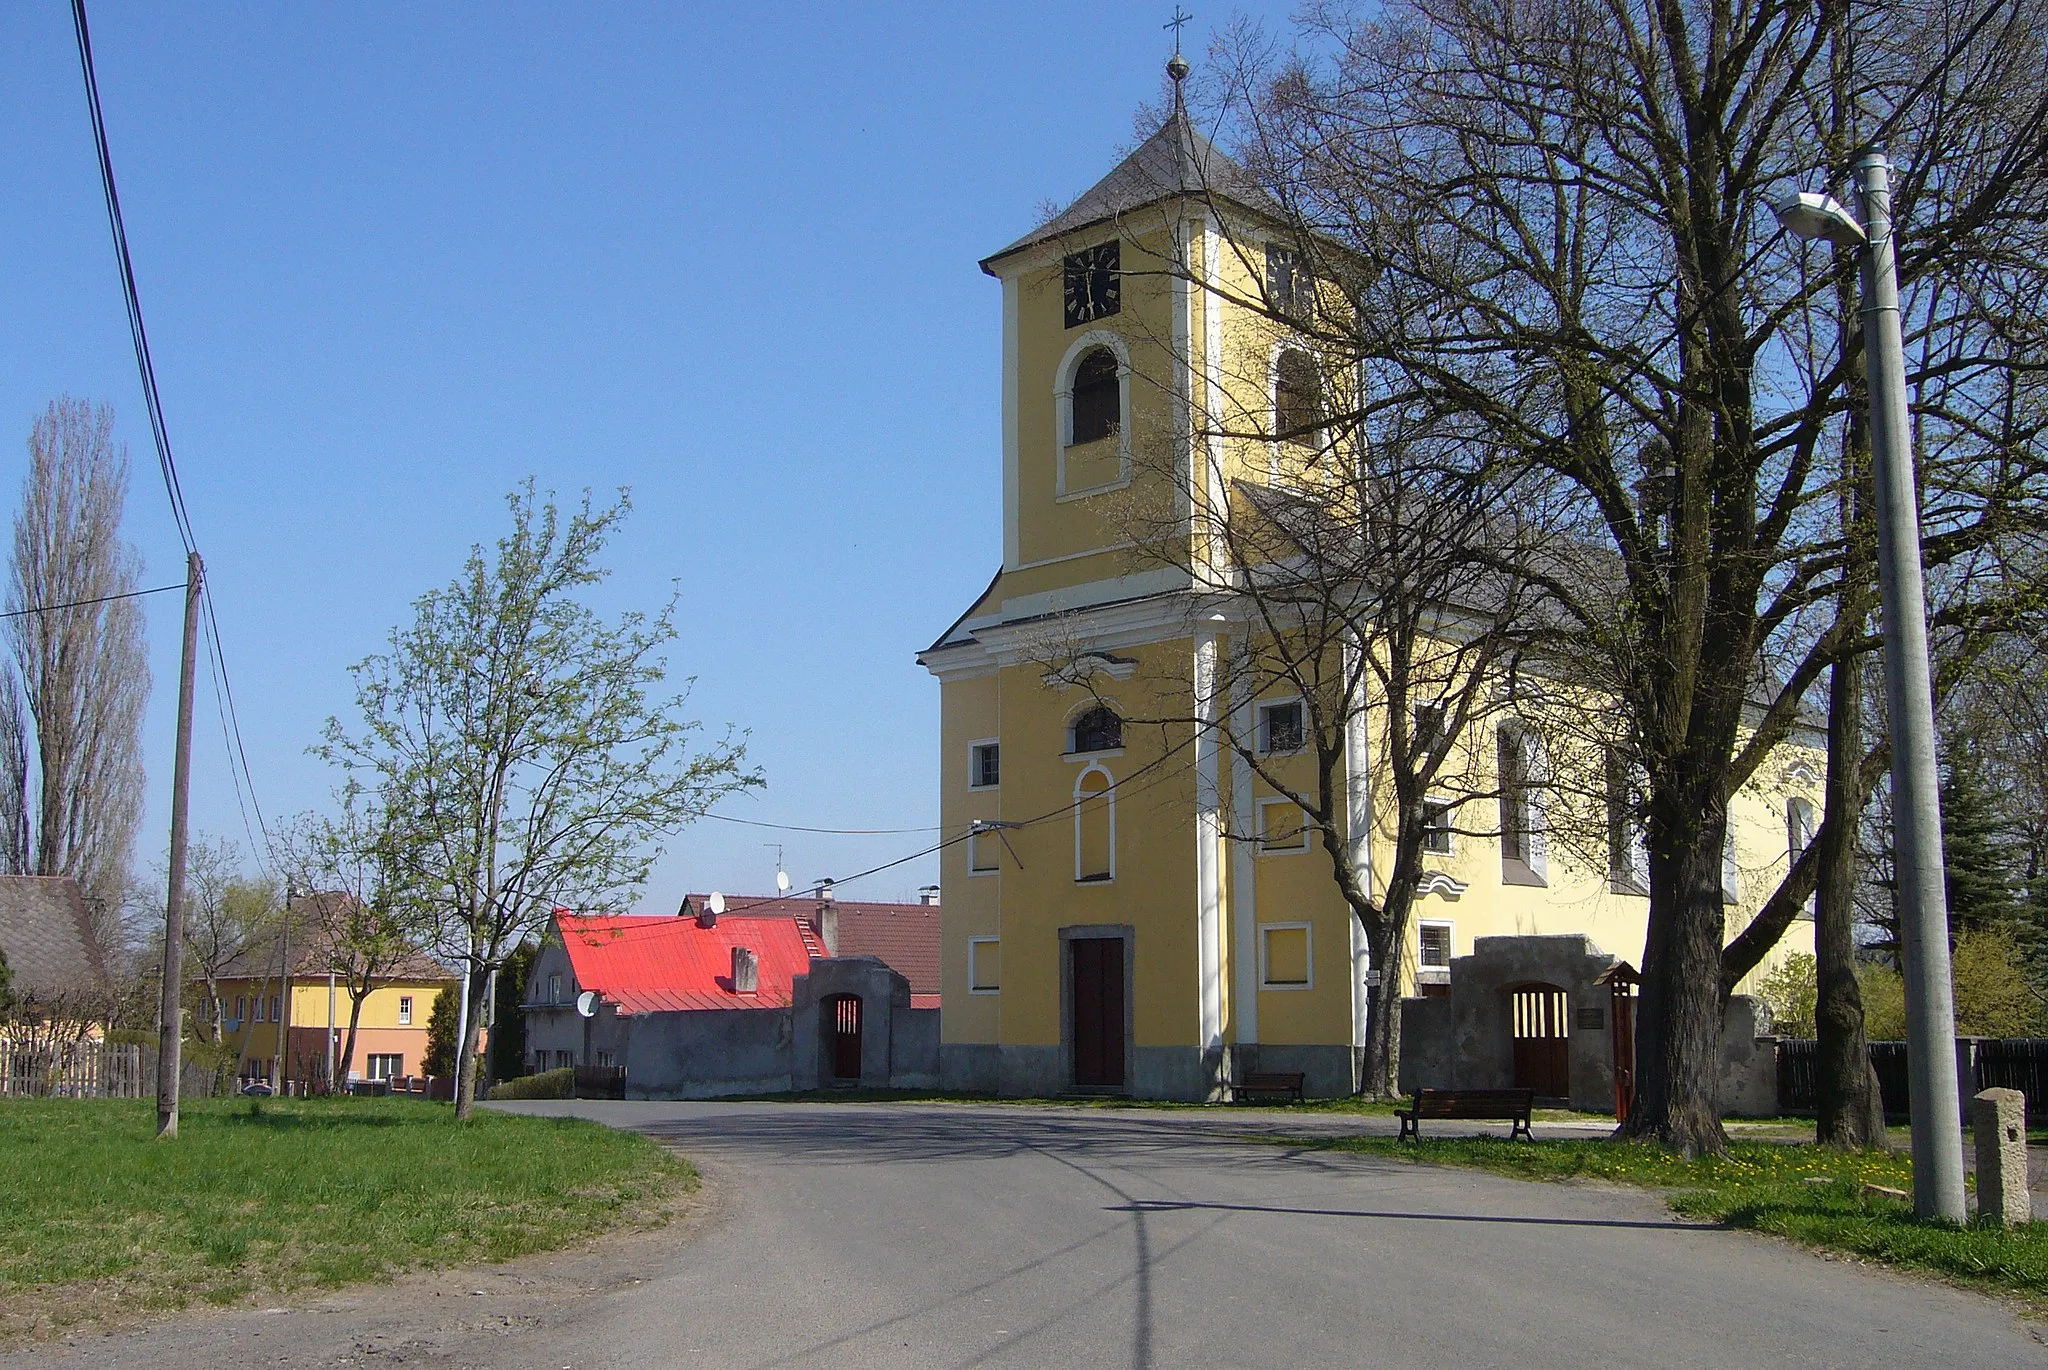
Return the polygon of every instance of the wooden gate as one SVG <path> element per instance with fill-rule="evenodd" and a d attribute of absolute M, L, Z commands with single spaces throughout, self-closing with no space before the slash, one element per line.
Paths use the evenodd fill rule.
<path fill-rule="evenodd" d="M 862 1077 L 862 1019 L 860 998 L 852 993 L 828 996 L 823 1005 L 827 1023 L 832 1037 L 832 1072 L 834 1080 L 856 1082 Z"/>
<path fill-rule="evenodd" d="M 1122 938 L 1076 938 L 1071 941 L 1073 1074 L 1077 1088 L 1113 1088 L 1125 1085 L 1124 994 L 1124 942 Z"/>
<path fill-rule="evenodd" d="M 1517 986 L 1511 992 L 1514 1086 L 1533 1089 L 1540 1098 L 1569 1098 L 1569 1040 L 1570 1026 L 1567 996 L 1563 990 L 1547 984 Z"/>

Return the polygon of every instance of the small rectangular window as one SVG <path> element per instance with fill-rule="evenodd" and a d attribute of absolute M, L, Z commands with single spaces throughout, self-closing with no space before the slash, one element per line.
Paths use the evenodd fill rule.
<path fill-rule="evenodd" d="M 1257 846 L 1260 854 L 1298 853 L 1310 848 L 1310 826 L 1304 812 L 1298 805 L 1283 799 L 1260 800 L 1257 809 Z"/>
<path fill-rule="evenodd" d="M 399 996 L 398 1007 L 398 1021 L 400 1025 L 411 1025 L 413 1021 L 413 996 Z"/>
<path fill-rule="evenodd" d="M 999 991 L 1001 975 L 1001 951 L 999 938 L 969 938 L 969 983 L 971 992 L 979 994 L 992 994 Z"/>
<path fill-rule="evenodd" d="M 562 976 L 558 973 L 551 973 L 548 978 L 548 996 L 547 1003 L 552 1004 L 561 1004 L 562 1000 Z"/>
<path fill-rule="evenodd" d="M 238 995 L 235 1000 L 234 1020 L 238 1026 L 247 1017 L 247 1003 L 246 996 Z"/>
<path fill-rule="evenodd" d="M 611 1051 L 599 1050 L 594 1053 L 595 1060 L 594 1064 L 601 1068 L 611 1068 L 615 1065 L 614 1055 Z"/>
<path fill-rule="evenodd" d="M 1307 988 L 1312 984 L 1310 927 L 1306 924 L 1262 925 L 1260 932 L 1261 983 L 1264 988 Z"/>
<path fill-rule="evenodd" d="M 970 788 L 981 789 L 998 787 L 1000 779 L 999 742 L 986 741 L 970 744 Z"/>
<path fill-rule="evenodd" d="M 368 1077 L 373 1080 L 387 1080 L 396 1078 L 404 1074 L 404 1059 L 402 1053 L 372 1053 L 367 1056 Z"/>
<path fill-rule="evenodd" d="M 1424 922 L 1418 925 L 1419 951 L 1419 965 L 1425 969 L 1448 971 L 1453 952 L 1452 933 L 1452 924 Z"/>
<path fill-rule="evenodd" d="M 567 1050 L 559 1050 L 555 1053 L 557 1069 L 573 1068 L 576 1064 L 574 1052 Z"/>
<path fill-rule="evenodd" d="M 1423 805 L 1424 827 L 1423 849 L 1430 854 L 1449 855 L 1453 850 L 1453 829 L 1455 806 L 1447 802 L 1435 801 L 1425 801 Z"/>
<path fill-rule="evenodd" d="M 270 1020 L 274 1022 L 282 1022 L 281 1005 L 281 996 L 273 995 L 270 1000 Z"/>
<path fill-rule="evenodd" d="M 1257 748 L 1262 753 L 1288 753 L 1301 750 L 1305 742 L 1305 709 L 1300 699 L 1259 705 L 1257 717 Z"/>
<path fill-rule="evenodd" d="M 969 836 L 967 844 L 969 869 L 970 874 L 994 873 L 1000 869 L 1000 836 L 991 832 L 976 832 Z"/>
<path fill-rule="evenodd" d="M 253 1021 L 257 1023 L 263 1023 L 267 1021 L 265 1015 L 266 1001 L 264 995 L 255 995 L 253 999 Z"/>

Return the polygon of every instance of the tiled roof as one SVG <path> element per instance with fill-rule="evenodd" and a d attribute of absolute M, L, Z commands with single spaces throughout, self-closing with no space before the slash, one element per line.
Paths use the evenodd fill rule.
<path fill-rule="evenodd" d="M 941 908 L 935 905 L 839 900 L 834 901 L 838 934 L 837 954 L 844 956 L 866 955 L 875 956 L 907 979 L 914 995 L 940 992 Z M 803 922 L 806 937 L 814 937 L 818 902 L 812 891 L 777 896 L 725 895 L 726 909 L 742 916 L 775 913 L 793 915 Z M 693 912 L 703 908 L 708 895 L 689 894 L 683 906 Z M 821 945 L 812 954 L 826 955 Z"/>
<path fill-rule="evenodd" d="M 622 1014 L 685 1010 L 784 1007 L 791 1005 L 793 976 L 807 973 L 815 944 L 808 942 L 798 919 L 785 913 L 767 916 L 725 915 L 707 929 L 692 917 L 558 915 L 557 922 L 579 988 L 597 991 Z M 754 950 L 758 961 L 758 992 L 750 994 L 734 993 L 731 976 L 732 949 L 737 945 Z"/>
<path fill-rule="evenodd" d="M 0 876 L 0 951 L 6 955 L 14 996 L 102 993 L 111 987 L 109 977 L 80 886 L 68 876 Z"/>
<path fill-rule="evenodd" d="M 1109 173 L 1053 219 L 981 262 L 987 272 L 993 263 L 1022 250 L 1117 218 L 1142 207 L 1181 195 L 1229 201 L 1264 214 L 1276 213 L 1271 199 L 1246 170 L 1219 150 L 1193 125 L 1182 110 L 1177 109 L 1164 125 Z"/>

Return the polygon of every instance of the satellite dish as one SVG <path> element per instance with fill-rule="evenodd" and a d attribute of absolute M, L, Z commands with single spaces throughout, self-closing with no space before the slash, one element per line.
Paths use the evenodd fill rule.
<path fill-rule="evenodd" d="M 707 907 L 714 916 L 722 915 L 725 911 L 725 899 L 721 892 L 713 891 L 707 898 Z"/>
<path fill-rule="evenodd" d="M 596 1013 L 600 995 L 595 991 L 587 990 L 578 995 L 576 1002 L 576 1008 L 579 1015 L 586 1019 L 593 1018 Z"/>
<path fill-rule="evenodd" d="M 778 869 L 776 873 L 776 887 L 779 894 L 785 894 L 789 892 L 792 886 L 790 878 L 785 871 Z"/>

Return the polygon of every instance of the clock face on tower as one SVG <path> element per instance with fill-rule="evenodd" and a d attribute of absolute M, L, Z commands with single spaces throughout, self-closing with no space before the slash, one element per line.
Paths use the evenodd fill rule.
<path fill-rule="evenodd" d="M 1112 241 L 1066 256 L 1064 264 L 1065 327 L 1070 328 L 1119 313 L 1120 308 L 1120 243 Z"/>

